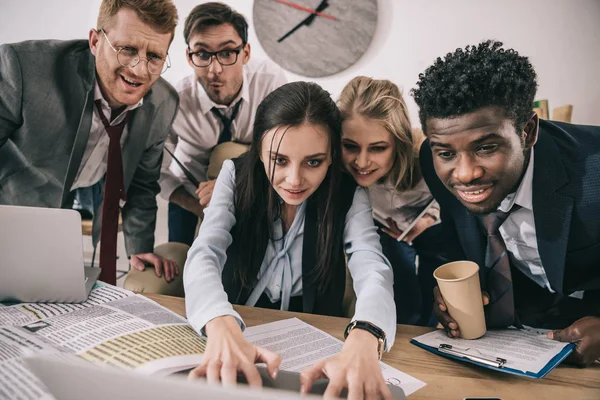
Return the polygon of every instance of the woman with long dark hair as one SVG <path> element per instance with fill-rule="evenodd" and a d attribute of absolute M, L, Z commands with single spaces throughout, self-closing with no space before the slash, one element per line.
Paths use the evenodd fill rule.
<path fill-rule="evenodd" d="M 341 149 L 341 122 L 339 110 L 327 92 L 315 83 L 295 82 L 280 87 L 265 98 L 258 108 L 254 126 L 254 138 L 249 152 L 235 160 L 224 163 L 198 236 L 189 252 L 184 275 L 187 317 L 194 328 L 208 338 L 203 362 L 190 376 L 206 376 L 209 381 L 235 382 L 238 370 L 243 372 L 251 385 L 261 385 L 254 362 L 266 362 L 270 374 L 275 375 L 281 359 L 276 354 L 247 342 L 241 334 L 245 324 L 230 304 L 235 304 L 340 316 L 345 285 L 346 263 L 353 278 L 357 301 L 353 321 L 346 330 L 347 338 L 341 353 L 314 365 L 302 374 L 303 390 L 308 391 L 314 379 L 326 374 L 331 380 L 325 395 L 336 397 L 345 386 L 358 396 L 391 398 L 378 364 L 380 353 L 391 348 L 395 335 L 395 310 L 392 285 L 393 277 L 389 263 L 382 253 L 376 228 L 373 224 L 367 191 L 357 187 L 352 178 L 342 172 Z"/>

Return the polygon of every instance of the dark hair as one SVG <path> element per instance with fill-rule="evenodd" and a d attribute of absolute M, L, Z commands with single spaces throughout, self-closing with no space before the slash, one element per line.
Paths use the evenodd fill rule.
<path fill-rule="evenodd" d="M 234 28 L 242 40 L 242 44 L 246 44 L 248 39 L 248 25 L 244 16 L 237 12 L 227 5 L 219 2 L 206 2 L 195 7 L 186 18 L 184 28 L 184 36 L 186 44 L 189 44 L 190 37 L 205 27 L 210 26 L 214 26 L 224 24 L 231 24 Z"/>
<path fill-rule="evenodd" d="M 528 58 L 520 55 L 515 50 L 502 48 L 503 42 L 488 40 L 476 46 L 467 46 L 464 50 L 459 48 L 453 53 L 448 53 L 443 60 L 439 57 L 425 72 L 420 74 L 417 86 L 411 93 L 419 107 L 419 115 L 422 127 L 426 134 L 426 121 L 431 118 L 447 118 L 467 114 L 489 106 L 496 106 L 502 109 L 507 117 L 514 121 L 517 132 L 522 130 L 527 121 L 531 118 L 535 94 L 537 89 L 536 74 Z"/>
<path fill-rule="evenodd" d="M 319 283 L 319 291 L 324 291 L 331 281 L 334 270 L 343 257 L 343 233 L 345 216 L 341 215 L 338 196 L 342 169 L 341 154 L 341 120 L 339 110 L 327 91 L 315 83 L 301 82 L 294 82 L 283 85 L 269 94 L 260 104 L 257 110 L 253 130 L 253 140 L 249 151 L 242 156 L 236 172 L 235 205 L 236 224 L 232 230 L 232 235 L 235 246 L 234 276 L 239 279 L 244 287 L 253 287 L 259 272 L 270 239 L 281 239 L 273 237 L 272 223 L 280 217 L 280 200 L 271 185 L 260 157 L 261 148 L 264 135 L 267 131 L 277 127 L 299 126 L 306 123 L 324 126 L 330 135 L 330 149 L 332 161 L 325 178 L 317 190 L 307 199 L 316 207 L 317 223 L 317 254 L 314 280 Z M 277 151 L 280 143 L 271 143 L 272 148 Z"/>

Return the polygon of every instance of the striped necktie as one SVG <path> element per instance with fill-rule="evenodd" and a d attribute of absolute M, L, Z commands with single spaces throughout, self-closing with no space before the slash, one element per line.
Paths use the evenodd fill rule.
<path fill-rule="evenodd" d="M 220 119 L 223 124 L 223 128 L 219 136 L 218 141 L 218 145 L 224 142 L 228 142 L 232 140 L 232 124 L 239 110 L 241 103 L 241 98 L 234 106 L 232 112 L 230 119 L 225 116 L 215 107 L 211 108 L 211 112 Z"/>
<path fill-rule="evenodd" d="M 487 290 L 490 297 L 490 302 L 486 307 L 486 319 L 488 328 L 497 328 L 513 325 L 521 327 L 515 311 L 513 288 L 510 261 L 504 241 L 500 233 L 499 229 L 510 213 L 515 211 L 521 207 L 515 204 L 509 212 L 496 211 L 485 215 L 480 218 L 486 230 L 487 238 L 487 246 L 486 251 L 485 264 L 487 271 Z"/>

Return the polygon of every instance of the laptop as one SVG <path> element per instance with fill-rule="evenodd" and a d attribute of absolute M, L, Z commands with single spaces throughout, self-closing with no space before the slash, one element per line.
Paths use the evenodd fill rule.
<path fill-rule="evenodd" d="M 26 366 L 43 382 L 54 397 L 61 400 L 106 400 L 128 400 L 134 398 L 149 400 L 177 399 L 182 400 L 214 399 L 219 400 L 248 400 L 252 399 L 277 400 L 316 399 L 322 397 L 328 383 L 327 379 L 318 379 L 314 384 L 310 394 L 304 395 L 299 394 L 300 382 L 299 373 L 280 370 L 275 381 L 269 377 L 266 368 L 258 366 L 263 383 L 263 389 L 252 389 L 245 385 L 243 380 L 238 378 L 239 385 L 232 387 L 224 387 L 220 385 L 211 385 L 202 379 L 188 381 L 182 374 L 164 378 L 97 365 L 75 358 L 71 360 L 50 355 L 39 355 L 25 359 Z M 390 385 L 394 400 L 406 400 L 403 390 L 399 387 Z M 345 398 L 347 393 L 342 393 L 340 397 Z"/>
<path fill-rule="evenodd" d="M 315 396 L 302 396 L 300 393 L 266 388 L 260 389 L 251 389 L 247 386 L 241 384 L 234 387 L 226 387 L 219 385 L 210 385 L 204 380 L 189 381 L 183 376 L 174 376 L 163 378 L 104 366 L 100 366 L 81 360 L 70 360 L 44 355 L 40 355 L 25 359 L 26 366 L 37 376 L 56 399 L 65 400 L 128 400 L 133 399 L 156 400 L 174 399 L 181 400 L 197 400 L 201 399 L 222 400 L 287 400 L 312 399 L 322 398 Z"/>
<path fill-rule="evenodd" d="M 76 210 L 0 205 L 0 302 L 12 301 L 25 302 L 55 302 L 74 303 L 86 301 L 100 273 L 100 268 L 84 268 L 83 253 L 83 240 L 80 215 Z"/>

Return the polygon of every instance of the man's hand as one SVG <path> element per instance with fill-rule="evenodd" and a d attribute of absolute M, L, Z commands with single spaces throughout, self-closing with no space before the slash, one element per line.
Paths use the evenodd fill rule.
<path fill-rule="evenodd" d="M 168 283 L 174 279 L 175 275 L 179 275 L 179 267 L 175 261 L 166 259 L 156 255 L 153 253 L 146 253 L 142 254 L 131 255 L 130 262 L 131 267 L 139 271 L 144 271 L 147 264 L 154 266 L 155 272 L 157 277 L 161 277 L 164 274 L 165 279 Z"/>
<path fill-rule="evenodd" d="M 587 316 L 578 320 L 568 327 L 564 329 L 560 330 L 551 331 L 546 334 L 548 338 L 562 342 L 575 343 L 576 348 L 565 361 L 583 367 L 590 365 L 600 358 L 600 317 Z"/>
<path fill-rule="evenodd" d="M 460 333 L 459 328 L 456 322 L 450 315 L 447 310 L 447 307 L 438 286 L 434 287 L 434 311 L 438 320 L 443 326 L 447 333 L 449 337 L 454 338 L 460 337 Z M 482 300 L 484 306 L 489 304 L 489 295 L 485 292 L 482 291 Z"/>
<path fill-rule="evenodd" d="M 209 180 L 211 181 L 201 182 L 198 187 L 198 188 L 195 192 L 199 199 L 199 204 L 204 208 L 208 205 L 212 196 L 213 191 L 215 184 L 215 180 Z"/>

